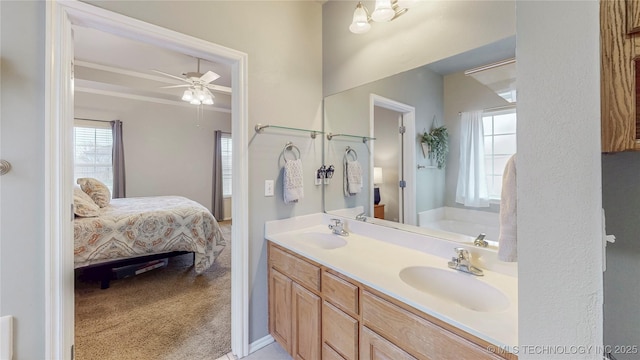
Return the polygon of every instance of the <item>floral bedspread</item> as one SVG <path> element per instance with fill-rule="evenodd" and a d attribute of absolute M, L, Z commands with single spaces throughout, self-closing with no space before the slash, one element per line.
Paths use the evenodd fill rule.
<path fill-rule="evenodd" d="M 207 208 L 196 202 L 180 196 L 162 196 L 158 197 L 147 197 L 112 199 L 110 205 L 100 209 L 99 217 L 74 218 L 74 252 L 76 268 L 103 262 L 153 254 L 175 251 L 187 251 L 195 253 L 195 272 L 200 273 L 210 267 L 226 245 L 219 226 L 216 220 Z"/>

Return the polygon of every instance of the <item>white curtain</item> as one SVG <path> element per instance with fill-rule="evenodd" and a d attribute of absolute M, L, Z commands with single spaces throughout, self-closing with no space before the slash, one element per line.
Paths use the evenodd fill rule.
<path fill-rule="evenodd" d="M 482 114 L 481 110 L 465 112 L 461 114 L 460 157 L 456 197 L 456 202 L 472 207 L 489 207 L 489 196 L 485 170 L 484 141 Z"/>

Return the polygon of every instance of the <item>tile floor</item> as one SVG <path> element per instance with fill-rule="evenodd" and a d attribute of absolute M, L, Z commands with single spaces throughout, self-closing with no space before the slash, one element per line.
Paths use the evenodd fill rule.
<path fill-rule="evenodd" d="M 288 354 L 277 342 L 274 342 L 269 345 L 259 350 L 242 359 L 244 360 L 290 360 L 292 359 Z M 221 357 L 216 360 L 237 360 L 232 354 L 228 354 Z"/>

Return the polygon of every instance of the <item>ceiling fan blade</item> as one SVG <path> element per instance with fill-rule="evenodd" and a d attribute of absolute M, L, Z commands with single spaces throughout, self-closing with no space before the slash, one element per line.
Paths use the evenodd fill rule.
<path fill-rule="evenodd" d="M 151 70 L 155 72 L 171 78 L 172 78 L 189 83 L 191 83 L 190 80 L 170 74 L 157 70 L 153 69 Z"/>
<path fill-rule="evenodd" d="M 205 84 L 207 84 L 219 78 L 220 76 L 214 72 L 210 71 L 207 71 L 205 74 L 200 77 L 200 81 Z"/>
<path fill-rule="evenodd" d="M 189 84 L 186 84 L 182 85 L 176 85 L 166 86 L 160 87 L 163 89 L 176 88 L 185 87 L 189 87 L 193 86 Z"/>

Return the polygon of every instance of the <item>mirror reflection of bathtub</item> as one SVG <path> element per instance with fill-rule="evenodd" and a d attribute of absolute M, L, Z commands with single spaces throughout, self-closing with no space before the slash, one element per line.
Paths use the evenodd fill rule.
<path fill-rule="evenodd" d="M 425 211 L 418 214 L 418 222 L 420 227 L 446 233 L 446 238 L 454 241 L 467 242 L 472 242 L 482 233 L 487 236 L 483 239 L 488 242 L 490 247 L 498 247 L 499 227 L 499 214 L 497 213 L 449 207 L 443 207 Z"/>

